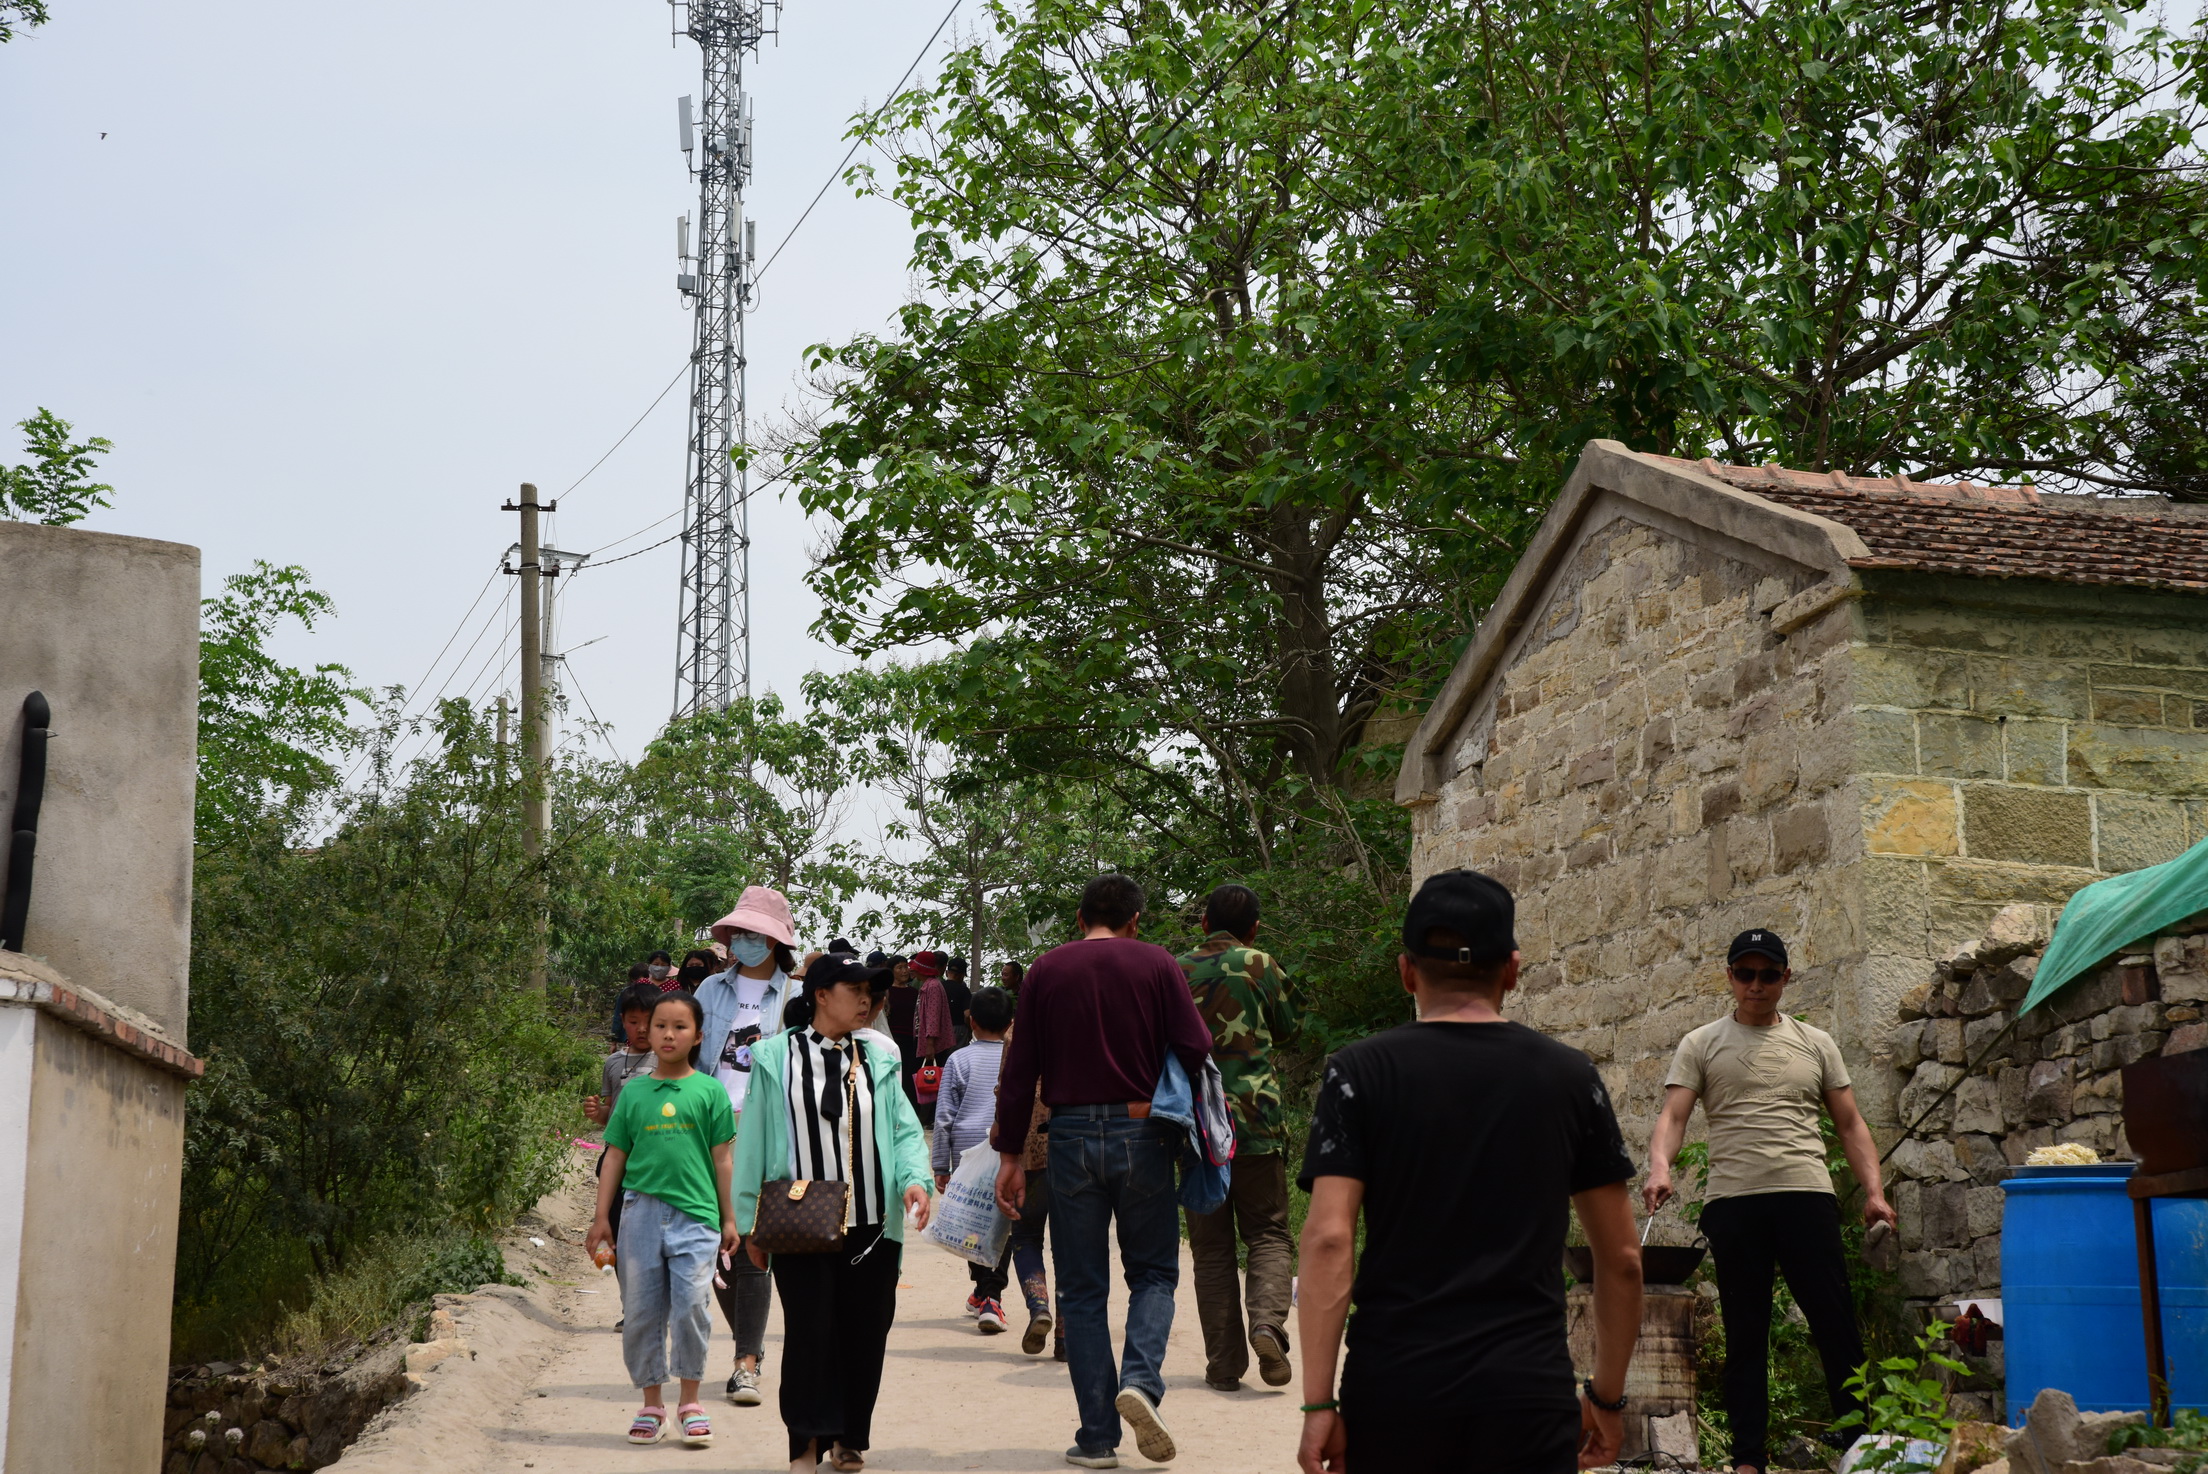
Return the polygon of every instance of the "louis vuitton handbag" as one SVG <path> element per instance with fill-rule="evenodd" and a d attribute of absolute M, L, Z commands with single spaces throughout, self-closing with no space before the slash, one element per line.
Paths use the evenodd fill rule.
<path fill-rule="evenodd" d="M 762 1183 L 753 1230 L 748 1239 L 769 1255 L 823 1253 L 840 1250 L 844 1244 L 850 1183 L 832 1180 L 781 1180 Z"/>

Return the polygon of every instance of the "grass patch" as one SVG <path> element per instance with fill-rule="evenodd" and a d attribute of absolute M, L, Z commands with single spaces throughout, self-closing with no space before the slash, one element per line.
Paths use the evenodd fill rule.
<path fill-rule="evenodd" d="M 316 1359 L 347 1343 L 366 1341 L 388 1325 L 409 1320 L 411 1334 L 420 1337 L 430 1301 L 436 1294 L 471 1293 L 486 1284 L 518 1284 L 522 1281 L 508 1273 L 496 1244 L 480 1235 L 450 1229 L 444 1233 L 396 1235 L 377 1240 L 339 1272 L 316 1281 L 305 1305 L 285 1313 L 275 1325 L 271 1348 L 289 1359 Z"/>

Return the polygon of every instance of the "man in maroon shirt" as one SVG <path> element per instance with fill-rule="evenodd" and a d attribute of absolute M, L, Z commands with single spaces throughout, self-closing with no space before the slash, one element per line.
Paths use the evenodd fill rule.
<path fill-rule="evenodd" d="M 1026 1191 L 1022 1151 L 1038 1078 L 1049 1119 L 1052 1243 L 1071 1377 L 1082 1421 L 1067 1462 L 1086 1468 L 1116 1468 L 1122 1417 L 1133 1428 L 1140 1452 L 1153 1461 L 1171 1460 L 1177 1450 L 1156 1409 L 1163 1396 L 1162 1361 L 1173 1318 L 1179 1267 L 1179 1233 L 1175 1166 L 1185 1135 L 1171 1121 L 1151 1119 L 1151 1103 L 1170 1048 L 1194 1081 L 1211 1053 L 1211 1038 L 1172 953 L 1136 939 L 1144 897 L 1139 885 L 1122 875 L 1105 875 L 1087 885 L 1078 911 L 1083 937 L 1038 957 L 1021 987 L 1017 1020 L 1000 1072 L 995 1140 L 1002 1149 L 996 1191 L 1001 1208 L 1016 1219 Z M 1108 1335 L 1109 1233 L 1115 1224 L 1129 1295 L 1124 1353 L 1116 1366 Z"/>

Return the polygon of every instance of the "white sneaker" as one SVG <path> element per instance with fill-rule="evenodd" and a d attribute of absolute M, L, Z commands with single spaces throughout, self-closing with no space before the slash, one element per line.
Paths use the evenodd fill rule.
<path fill-rule="evenodd" d="M 729 1402 L 737 1406 L 759 1406 L 762 1400 L 759 1384 L 760 1378 L 757 1370 L 739 1367 L 727 1383 L 727 1397 Z"/>
<path fill-rule="evenodd" d="M 1120 1416 L 1135 1432 L 1138 1449 L 1145 1458 L 1161 1463 L 1173 1460 L 1177 1453 L 1177 1446 L 1162 1421 L 1154 1403 L 1141 1390 L 1129 1387 L 1121 1389 L 1115 1400 L 1115 1407 Z"/>

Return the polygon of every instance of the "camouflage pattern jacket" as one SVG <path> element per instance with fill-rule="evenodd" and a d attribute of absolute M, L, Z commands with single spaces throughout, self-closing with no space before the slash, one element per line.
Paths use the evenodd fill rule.
<path fill-rule="evenodd" d="M 1229 932 L 1213 932 L 1200 947 L 1178 959 L 1212 1036 L 1214 1059 L 1220 1069 L 1236 1128 L 1238 1155 L 1258 1155 L 1283 1152 L 1286 1146 L 1280 1086 L 1271 1061 L 1271 1050 L 1300 1028 L 1301 1015 L 1284 970 L 1270 954 L 1243 944 Z"/>

